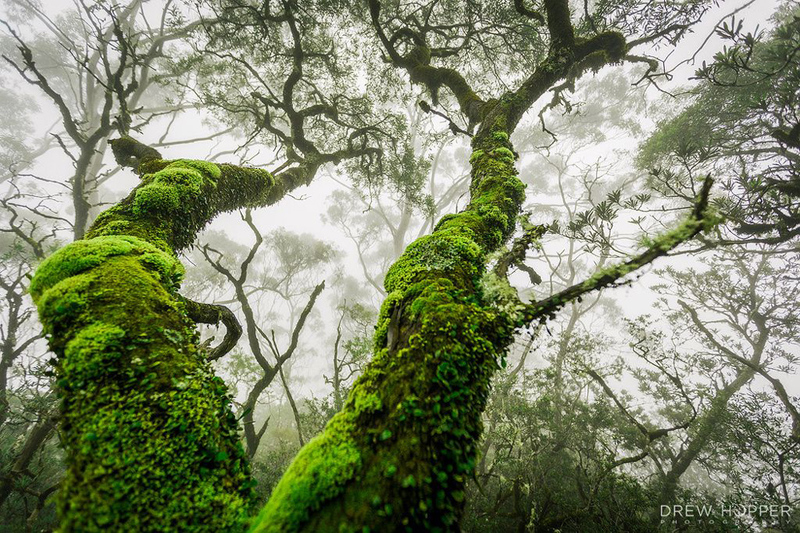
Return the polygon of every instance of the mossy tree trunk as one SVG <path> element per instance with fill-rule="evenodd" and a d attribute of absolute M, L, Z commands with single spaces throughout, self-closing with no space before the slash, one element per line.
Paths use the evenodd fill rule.
<path fill-rule="evenodd" d="M 31 282 L 31 291 L 52 350 L 56 353 L 57 388 L 62 401 L 61 433 L 68 464 L 58 503 L 61 531 L 137 530 L 152 531 L 228 531 L 241 529 L 252 508 L 254 491 L 224 382 L 213 374 L 205 352 L 200 349 L 194 322 L 189 318 L 186 301 L 176 294 L 184 270 L 175 253 L 190 244 L 199 230 L 217 214 L 242 207 L 270 204 L 302 182 L 303 171 L 295 170 L 274 176 L 265 171 L 189 160 L 165 161 L 126 137 L 113 146 L 118 159 L 138 168 L 143 182 L 124 200 L 99 216 L 85 237 L 58 251 L 42 263 Z"/>
<path fill-rule="evenodd" d="M 513 338 L 514 324 L 483 301 L 479 284 L 487 256 L 511 234 L 525 192 L 516 174 L 508 135 L 496 129 L 478 137 L 472 177 L 472 201 L 464 212 L 443 218 L 433 233 L 414 242 L 389 271 L 384 284 L 389 295 L 382 308 L 376 335 L 375 355 L 364 374 L 358 379 L 342 411 L 333 418 L 323 433 L 300 452 L 259 517 L 257 531 L 372 531 L 452 529 L 455 525 L 463 498 L 463 485 L 474 468 L 475 447 L 481 431 L 480 417 L 488 395 L 490 379 L 506 346 Z"/>

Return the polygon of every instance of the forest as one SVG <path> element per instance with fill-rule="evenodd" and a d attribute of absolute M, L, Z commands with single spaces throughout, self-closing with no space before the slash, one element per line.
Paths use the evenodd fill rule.
<path fill-rule="evenodd" d="M 800 142 L 800 2 L 783 0 L 0 0 L 0 404 L 0 532 L 271 532 L 800 533 Z"/>

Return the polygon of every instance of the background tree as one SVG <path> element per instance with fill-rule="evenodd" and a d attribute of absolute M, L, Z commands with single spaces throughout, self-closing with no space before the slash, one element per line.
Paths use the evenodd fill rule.
<path fill-rule="evenodd" d="M 17 0 L 10 5 L 8 13 L 17 23 L 36 22 L 46 32 L 30 43 L 8 22 L 3 23 L 17 50 L 16 54 L 3 54 L 4 61 L 28 83 L 36 87 L 60 116 L 59 130 L 50 132 L 75 171 L 64 184 L 71 198 L 72 219 L 61 217 L 60 221 L 68 225 L 75 240 L 83 236 L 90 218 L 91 209 L 97 205 L 98 186 L 109 176 L 101 174 L 108 135 L 116 132 L 122 135 L 138 130 L 159 115 L 179 112 L 180 108 L 170 109 L 152 95 L 156 80 L 153 74 L 154 64 L 163 57 L 171 41 L 187 37 L 200 23 L 183 24 L 166 5 L 157 24 L 152 24 L 139 0 L 129 3 L 124 7 L 76 2 L 71 9 L 52 17 L 35 3 L 27 0 Z"/>
<path fill-rule="evenodd" d="M 266 419 L 257 429 L 254 418 L 259 397 L 278 375 L 284 383 L 283 368 L 297 348 L 300 335 L 319 295 L 325 286 L 324 280 L 313 286 L 302 278 L 314 272 L 332 259 L 333 251 L 328 245 L 309 236 L 295 236 L 284 231 L 277 231 L 270 236 L 267 243 L 276 262 L 275 266 L 264 268 L 256 285 L 247 276 L 253 274 L 250 267 L 265 239 L 253 222 L 251 214 L 248 209 L 242 217 L 254 236 L 254 243 L 243 258 L 238 258 L 239 271 L 236 275 L 223 262 L 223 253 L 208 244 L 202 247 L 203 258 L 234 287 L 236 301 L 244 318 L 246 337 L 249 350 L 261 369 L 259 377 L 252 386 L 242 407 L 247 456 L 253 458 L 270 421 Z M 257 322 L 256 317 L 281 321 L 286 315 L 291 325 L 287 331 L 288 340 L 285 349 L 280 349 L 275 336 L 275 327 L 269 332 Z M 262 303 L 264 292 L 273 292 L 288 308 L 288 312 L 254 313 L 253 302 Z M 303 309 L 297 309 L 297 298 L 311 292 Z M 297 430 L 302 444 L 302 430 L 298 422 Z M 267 353 L 276 360 L 274 364 L 267 361 Z M 290 403 L 295 403 L 287 387 Z"/>
<path fill-rule="evenodd" d="M 774 15 L 775 28 L 768 32 L 746 28 L 745 20 L 733 18 L 725 21 L 716 31 L 728 43 L 709 65 L 705 63 L 696 74 L 703 82 L 689 92 L 689 101 L 676 116 L 665 121 L 643 147 L 639 160 L 641 167 L 651 170 L 653 183 L 664 193 L 684 198 L 691 197 L 691 180 L 709 171 L 724 177 L 723 185 L 727 194 L 716 203 L 730 220 L 738 241 L 775 244 L 794 240 L 798 236 L 797 188 L 800 153 L 797 86 L 800 79 L 797 57 L 800 52 L 800 21 L 796 4 L 784 3 Z"/>

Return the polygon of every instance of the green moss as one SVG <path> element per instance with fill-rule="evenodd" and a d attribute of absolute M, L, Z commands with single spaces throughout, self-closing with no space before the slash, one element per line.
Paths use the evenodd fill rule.
<path fill-rule="evenodd" d="M 394 291 L 389 294 L 382 304 L 377 322 L 373 343 L 376 351 L 386 347 L 388 330 L 391 319 L 391 315 L 396 305 L 402 301 L 403 295 L 402 291 Z"/>
<path fill-rule="evenodd" d="M 692 218 L 686 219 L 677 227 L 650 240 L 650 248 L 656 248 L 663 251 L 670 250 L 679 244 L 686 241 L 699 231 L 707 231 L 719 224 L 722 220 L 717 212 L 707 208 L 703 218 L 699 220 Z"/>
<path fill-rule="evenodd" d="M 382 408 L 382 403 L 379 396 L 375 393 L 369 394 L 359 395 L 354 398 L 354 413 L 357 417 L 365 413 L 370 413 L 378 411 Z"/>
<path fill-rule="evenodd" d="M 137 190 L 134 202 L 134 213 L 139 214 L 168 214 L 179 209 L 182 203 L 182 199 L 174 187 L 161 184 L 153 184 L 144 188 Z"/>
<path fill-rule="evenodd" d="M 407 247 L 406 251 L 390 268 L 384 280 L 384 285 L 389 293 L 406 288 L 423 278 L 428 277 L 430 272 L 434 271 L 444 273 L 451 271 L 459 270 L 461 275 L 470 278 L 477 275 L 482 256 L 480 248 L 473 240 L 454 231 L 441 231 L 435 235 L 424 236 Z"/>
<path fill-rule="evenodd" d="M 138 170 L 139 174 L 144 176 L 147 175 L 151 175 L 161 170 L 170 164 L 171 162 L 167 160 L 159 159 L 150 159 L 140 163 Z"/>
<path fill-rule="evenodd" d="M 515 159 L 515 155 L 510 149 L 503 147 L 499 147 L 492 151 L 493 157 L 497 158 L 504 162 L 509 163 L 513 163 Z"/>
<path fill-rule="evenodd" d="M 303 523 L 307 522 L 311 514 L 318 509 L 328 500 L 332 499 L 340 493 L 344 486 L 361 466 L 361 455 L 352 435 L 355 427 L 353 414 L 345 411 L 338 414 L 328 423 L 323 434 L 314 439 L 298 453 L 291 466 L 274 490 L 272 496 L 255 521 L 250 532 L 269 532 L 298 531 Z"/>
<path fill-rule="evenodd" d="M 371 530 L 444 531 L 454 529 L 463 503 L 463 485 L 474 470 L 481 429 L 481 414 L 488 398 L 490 380 L 513 337 L 514 322 L 486 296 L 487 288 L 481 284 L 488 256 L 512 234 L 525 192 L 513 166 L 513 155 L 506 134 L 475 139 L 472 165 L 471 202 L 463 212 L 442 217 L 432 235 L 417 239 L 388 271 L 384 284 L 389 294 L 381 309 L 375 332 L 375 355 L 364 373 L 355 383 L 343 410 L 326 429 L 322 437 L 309 443 L 289 469 L 259 517 L 253 531 L 332 531 Z M 338 452 L 342 446 L 343 466 L 329 464 L 327 457 Z"/>
<path fill-rule="evenodd" d="M 480 286 L 482 290 L 483 299 L 487 304 L 492 305 L 500 312 L 508 316 L 509 319 L 516 320 L 516 315 L 526 307 L 521 301 L 515 288 L 511 286 L 507 279 L 499 277 L 494 271 L 489 270 L 481 277 Z"/>
<path fill-rule="evenodd" d="M 218 212 L 247 204 L 242 192 L 254 193 L 256 201 L 263 201 L 275 180 L 267 173 L 250 169 L 229 172 L 230 188 L 221 186 L 227 177 L 217 165 L 202 162 L 147 160 L 140 167 L 154 170 L 129 197 L 100 215 L 85 239 L 71 244 L 44 260 L 31 281 L 30 290 L 52 350 L 56 353 L 56 378 L 62 405 L 61 439 L 67 456 L 67 471 L 57 498 L 62 531 L 146 530 L 151 531 L 232 531 L 242 529 L 254 500 L 253 485 L 224 382 L 214 375 L 198 346 L 197 332 L 175 293 L 184 271 L 173 250 L 190 242 L 197 230 Z M 366 414 L 381 409 L 378 397 L 367 397 L 361 410 Z"/>
<path fill-rule="evenodd" d="M 138 237 L 170 252 L 183 249 L 193 242 L 198 231 L 219 213 L 248 206 L 263 205 L 275 201 L 285 194 L 286 188 L 277 187 L 274 177 L 266 171 L 227 165 L 218 165 L 204 161 L 182 160 L 169 161 L 151 160 L 143 163 L 139 168 L 144 172 L 141 183 L 129 197 L 99 216 L 87 234 L 89 238 L 106 235 L 116 235 L 123 234 Z"/>
<path fill-rule="evenodd" d="M 35 299 L 40 319 L 45 334 L 50 335 L 63 328 L 82 316 L 88 307 L 88 294 L 93 277 L 86 275 L 77 275 L 61 281 L 52 288 L 46 291 Z"/>
<path fill-rule="evenodd" d="M 207 178 L 215 182 L 220 179 L 222 172 L 218 165 L 208 161 L 196 160 L 180 159 L 172 162 L 167 168 L 189 168 L 197 170 Z"/>
<path fill-rule="evenodd" d="M 623 263 L 611 266 L 597 271 L 582 284 L 584 289 L 591 289 L 595 287 L 605 279 L 617 279 L 639 268 L 637 265 L 631 265 Z"/>
<path fill-rule="evenodd" d="M 100 265 L 111 256 L 130 254 L 144 254 L 143 260 L 156 267 L 162 282 L 172 285 L 179 281 L 183 274 L 183 267 L 177 259 L 148 242 L 135 237 L 124 235 L 115 235 L 77 241 L 59 250 L 44 260 L 37 270 L 30 286 L 31 294 L 35 303 L 44 291 L 65 279 Z"/>
<path fill-rule="evenodd" d="M 71 340 L 67 343 L 64 353 L 64 362 L 62 366 L 64 373 L 73 376 L 73 379 L 65 380 L 66 386 L 75 390 L 83 389 L 91 380 L 100 378 L 107 372 L 112 371 L 117 365 L 117 361 L 123 354 L 125 350 L 125 331 L 119 327 L 101 322 L 95 322 L 84 328 Z"/>
<path fill-rule="evenodd" d="M 492 138 L 497 141 L 503 143 L 505 143 L 509 141 L 509 137 L 507 132 L 502 131 L 496 131 L 492 133 Z"/>
<path fill-rule="evenodd" d="M 199 161 L 178 160 L 171 163 L 151 176 L 147 177 L 144 186 L 137 189 L 134 198 L 134 213 L 160 215 L 183 213 L 188 213 L 195 207 L 194 203 L 206 186 L 214 186 L 222 173 L 216 164 Z"/>

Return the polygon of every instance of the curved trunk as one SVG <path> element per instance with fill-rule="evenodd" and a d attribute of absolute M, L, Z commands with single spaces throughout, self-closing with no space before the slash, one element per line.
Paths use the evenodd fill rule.
<path fill-rule="evenodd" d="M 224 382 L 213 374 L 205 353 L 199 349 L 196 330 L 176 292 L 184 269 L 174 254 L 192 242 L 198 230 L 219 213 L 245 206 L 270 203 L 292 184 L 277 181 L 266 171 L 184 160 L 168 161 L 149 159 L 141 163 L 142 183 L 123 201 L 100 215 L 84 239 L 70 244 L 42 262 L 29 286 L 51 348 L 57 355 L 56 372 L 62 410 L 61 435 L 67 458 L 67 470 L 58 502 L 61 531 L 137 530 L 231 531 L 241 529 L 253 502 L 252 483 Z"/>
<path fill-rule="evenodd" d="M 463 212 L 441 218 L 433 233 L 412 243 L 389 271 L 384 284 L 389 295 L 382 308 L 375 337 L 375 357 L 357 381 L 343 409 L 329 423 L 324 432 L 301 450 L 257 519 L 254 531 L 429 531 L 454 529 L 462 507 L 465 481 L 474 471 L 482 414 L 488 395 L 490 380 L 507 345 L 513 340 L 514 323 L 484 301 L 481 280 L 489 253 L 497 249 L 513 231 L 525 188 L 515 174 L 513 153 L 506 132 L 495 130 L 477 137 L 473 144 L 471 202 Z"/>

